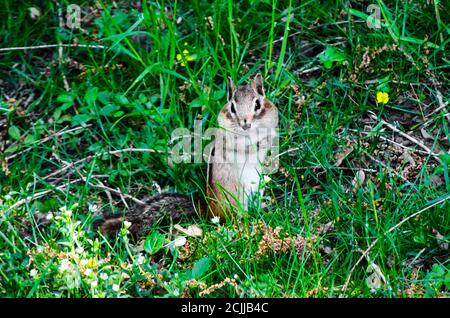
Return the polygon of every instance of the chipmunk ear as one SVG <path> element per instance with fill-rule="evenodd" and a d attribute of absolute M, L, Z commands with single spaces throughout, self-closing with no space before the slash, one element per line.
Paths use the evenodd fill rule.
<path fill-rule="evenodd" d="M 263 84 L 263 79 L 261 74 L 259 72 L 255 77 L 253 82 L 252 85 L 253 88 L 259 95 L 264 96 L 265 96 Z"/>
<path fill-rule="evenodd" d="M 233 93 L 235 90 L 235 86 L 232 79 L 230 78 L 232 77 L 228 77 L 227 88 L 227 97 L 228 101 L 230 101 L 232 97 Z"/>

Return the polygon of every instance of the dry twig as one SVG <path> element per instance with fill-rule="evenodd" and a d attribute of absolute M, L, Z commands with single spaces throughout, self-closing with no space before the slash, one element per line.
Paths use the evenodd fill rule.
<path fill-rule="evenodd" d="M 442 164 L 442 160 L 439 157 L 439 155 L 435 153 L 425 145 L 421 142 L 405 133 L 400 130 L 391 124 L 381 119 L 380 118 L 381 123 L 385 126 L 398 133 L 403 137 L 409 140 L 417 145 L 423 149 L 437 161 Z M 369 111 L 369 115 L 372 119 L 377 120 L 378 120 L 377 116 L 372 112 Z"/>
<path fill-rule="evenodd" d="M 64 44 L 60 43 L 62 44 L 50 44 L 46 45 L 30 46 L 18 47 L 0 48 L 0 52 L 14 51 L 17 50 L 31 50 L 42 49 L 57 48 L 61 47 L 76 48 L 84 48 L 101 49 L 105 49 L 105 46 L 101 45 L 96 45 L 76 44 Z"/>
<path fill-rule="evenodd" d="M 161 151 L 153 150 L 155 149 L 141 148 L 128 148 L 124 149 L 110 151 L 107 151 L 94 154 L 71 163 L 52 173 L 42 178 L 44 180 L 45 180 L 61 173 L 62 173 L 71 168 L 77 166 L 82 163 L 89 161 L 93 159 L 101 156 L 110 154 L 111 155 L 116 155 L 121 153 L 130 152 L 143 152 L 158 153 L 162 153 Z"/>

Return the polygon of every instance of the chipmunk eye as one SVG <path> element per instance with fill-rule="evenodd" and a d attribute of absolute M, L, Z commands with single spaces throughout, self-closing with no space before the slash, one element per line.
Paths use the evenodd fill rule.
<path fill-rule="evenodd" d="M 234 114 L 236 114 L 235 106 L 233 102 L 231 104 L 231 112 Z"/>
<path fill-rule="evenodd" d="M 255 111 L 257 111 L 261 108 L 261 104 L 258 98 L 255 103 Z"/>

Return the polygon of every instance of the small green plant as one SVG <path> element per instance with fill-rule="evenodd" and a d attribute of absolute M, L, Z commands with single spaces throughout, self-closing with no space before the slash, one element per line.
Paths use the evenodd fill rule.
<path fill-rule="evenodd" d="M 444 266 L 440 264 L 433 264 L 431 271 L 428 272 L 425 277 L 425 297 L 435 297 L 440 294 L 442 289 L 450 290 L 450 270 Z"/>
<path fill-rule="evenodd" d="M 346 60 L 345 56 L 341 50 L 331 46 L 327 46 L 325 50 L 321 53 L 318 56 L 319 60 L 323 65 L 326 69 L 331 69 L 333 65 L 334 62 L 335 64 L 336 65 L 340 65 Z"/>

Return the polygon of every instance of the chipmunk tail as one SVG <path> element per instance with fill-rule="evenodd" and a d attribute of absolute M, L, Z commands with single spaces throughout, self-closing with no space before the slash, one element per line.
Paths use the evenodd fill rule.
<path fill-rule="evenodd" d="M 170 219 L 174 221 L 180 219 L 185 216 L 192 216 L 197 214 L 199 203 L 190 196 L 174 193 L 164 192 L 154 196 L 143 199 L 144 204 L 137 204 L 126 211 L 124 215 L 112 214 L 103 213 L 103 218 L 94 223 L 94 230 L 98 230 L 105 235 L 113 235 L 120 231 L 125 221 L 132 223 L 128 230 L 135 239 L 145 234 L 157 222 Z"/>

